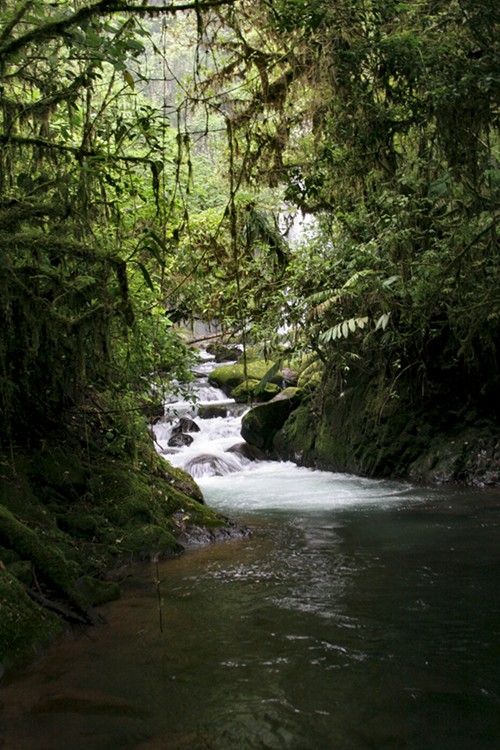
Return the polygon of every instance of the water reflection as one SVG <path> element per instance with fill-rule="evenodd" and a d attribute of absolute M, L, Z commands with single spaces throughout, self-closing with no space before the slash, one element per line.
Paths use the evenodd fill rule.
<path fill-rule="evenodd" d="M 498 595 L 499 530 L 498 494 L 405 491 L 389 506 L 383 492 L 401 492 L 393 486 L 377 485 L 382 503 L 374 502 L 375 485 L 366 484 L 367 501 L 311 509 L 247 506 L 245 520 L 255 526 L 253 537 L 200 549 L 160 567 L 163 633 L 159 625 L 154 569 L 143 567 L 142 577 L 129 579 L 126 598 L 103 608 L 110 626 L 77 632 L 59 644 L 43 661 L 3 688 L 0 737 L 8 750 L 236 750 L 317 750 L 324 748 L 344 750 L 497 750 L 500 727 L 500 607 Z M 213 487 L 212 503 L 226 510 L 231 500 L 226 487 L 217 497 Z"/>

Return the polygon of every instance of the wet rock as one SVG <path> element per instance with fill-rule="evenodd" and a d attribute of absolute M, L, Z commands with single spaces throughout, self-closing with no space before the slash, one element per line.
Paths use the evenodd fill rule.
<path fill-rule="evenodd" d="M 199 418 L 204 419 L 219 418 L 223 418 L 227 417 L 228 413 L 228 406 L 220 404 L 210 404 L 208 405 L 200 405 L 198 413 Z"/>
<path fill-rule="evenodd" d="M 265 387 L 260 389 L 260 381 L 256 379 L 248 379 L 247 381 L 240 384 L 232 391 L 232 398 L 239 403 L 246 403 L 250 401 L 265 402 L 269 401 L 274 397 L 280 393 L 280 387 L 275 383 L 266 383 Z"/>
<path fill-rule="evenodd" d="M 238 361 L 242 355 L 241 350 L 219 343 L 212 343 L 207 346 L 207 352 L 213 355 L 216 363 L 227 361 Z"/>
<path fill-rule="evenodd" d="M 300 405 L 301 393 L 297 388 L 289 388 L 284 391 L 267 403 L 258 405 L 245 414 L 242 420 L 241 434 L 245 441 L 265 451 L 271 450 L 274 436 L 283 425 L 290 415 Z"/>
<path fill-rule="evenodd" d="M 169 447 L 184 447 L 189 446 L 193 442 L 193 438 L 191 435 L 180 432 L 181 433 L 176 433 L 171 436 L 167 443 Z"/>
<path fill-rule="evenodd" d="M 283 387 L 285 388 L 291 386 L 297 386 L 298 380 L 298 373 L 290 368 L 282 368 L 281 372 L 283 380 Z"/>
<path fill-rule="evenodd" d="M 212 528 L 205 526 L 191 526 L 184 532 L 179 535 L 178 539 L 184 545 L 205 545 L 214 542 L 245 538 L 250 536 L 251 532 L 248 528 L 235 524 L 226 519 L 226 525 L 218 527 Z"/>
<path fill-rule="evenodd" d="M 226 460 L 224 457 L 211 454 L 200 454 L 186 463 L 186 469 L 193 477 L 212 476 L 223 476 L 238 470 L 240 467 L 235 460 L 228 457 Z"/>
<path fill-rule="evenodd" d="M 226 395 L 231 396 L 234 389 L 239 385 L 247 380 L 255 380 L 259 382 L 269 374 L 269 372 L 273 367 L 272 363 L 261 360 L 255 360 L 247 363 L 246 372 L 243 364 L 222 365 L 211 372 L 208 378 L 210 385 L 221 389 Z M 280 386 L 282 382 L 282 374 L 278 371 L 267 381 L 274 383 Z"/>
<path fill-rule="evenodd" d="M 246 459 L 252 461 L 261 461 L 266 460 L 266 456 L 263 451 L 256 446 L 250 444 L 246 442 L 241 442 L 230 447 L 226 452 L 234 453 L 241 456 Z"/>
<path fill-rule="evenodd" d="M 114 582 L 104 581 L 87 575 L 83 575 L 76 581 L 74 589 L 80 601 L 85 603 L 87 607 L 97 606 L 116 599 L 120 598 L 120 588 L 118 584 Z"/>
<path fill-rule="evenodd" d="M 200 427 L 196 423 L 196 422 L 188 417 L 182 417 L 174 427 L 171 434 L 185 433 L 194 432 L 200 432 Z"/>

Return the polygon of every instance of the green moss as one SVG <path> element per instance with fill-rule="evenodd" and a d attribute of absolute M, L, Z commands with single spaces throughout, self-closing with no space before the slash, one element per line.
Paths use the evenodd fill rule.
<path fill-rule="evenodd" d="M 41 649 L 63 632 L 63 625 L 59 618 L 43 609 L 29 598 L 20 582 L 7 571 L 0 569 L 0 678 L 3 671 L 19 666 L 33 658 Z"/>
<path fill-rule="evenodd" d="M 269 452 L 273 446 L 273 440 L 277 432 L 283 425 L 289 416 L 299 405 L 301 398 L 301 391 L 296 388 L 288 388 L 267 403 L 258 405 L 248 411 L 244 416 L 242 420 L 241 435 L 248 443 Z"/>
<path fill-rule="evenodd" d="M 73 595 L 73 589 L 77 576 L 77 567 L 75 563 L 67 560 L 57 545 L 44 536 L 43 530 L 38 533 L 16 518 L 7 508 L 0 506 L 0 542 L 5 545 L 7 544 L 19 554 L 21 558 L 31 560 L 39 572 L 50 581 L 59 590 L 67 595 L 76 602 Z"/>
<path fill-rule="evenodd" d="M 189 536 L 190 528 L 226 526 L 227 521 L 205 506 L 201 490 L 186 472 L 172 467 L 156 453 L 144 422 L 132 415 L 128 425 L 126 410 L 115 420 L 116 404 L 92 394 L 92 404 L 103 407 L 102 415 L 96 408 L 87 414 L 85 422 L 72 415 L 60 434 L 48 436 L 41 448 L 15 452 L 13 464 L 11 456 L 0 456 L 0 563 L 9 569 L 0 592 L 0 602 L 6 617 L 0 616 L 0 633 L 5 661 L 17 662 L 17 651 L 29 654 L 62 626 L 62 617 L 76 615 L 92 620 L 94 615 L 87 610 L 119 595 L 118 587 L 103 580 L 105 570 L 121 561 L 152 556 L 171 556 L 184 550 L 175 537 L 181 534 Z M 60 616 L 46 613 L 27 596 L 24 586 L 34 588 L 35 579 L 44 598 L 61 605 Z M 17 644 L 14 630 L 7 631 L 7 624 L 18 622 L 20 618 L 28 623 Z M 116 437 L 112 454 L 108 449 L 106 434 L 110 430 Z"/>
<path fill-rule="evenodd" d="M 301 463 L 309 464 L 316 441 L 316 431 L 317 421 L 311 411 L 308 403 L 304 403 L 292 412 L 281 429 L 277 433 L 274 438 L 273 443 L 277 455 L 282 458 L 290 458 Z"/>
<path fill-rule="evenodd" d="M 210 384 L 223 390 L 227 395 L 231 395 L 235 388 L 246 381 L 244 363 L 237 363 L 232 365 L 224 365 L 215 369 L 210 373 L 209 378 Z M 273 366 L 273 362 L 267 362 L 263 360 L 258 360 L 247 363 L 247 370 L 246 374 L 249 380 L 260 382 L 267 374 Z M 282 381 L 282 375 L 278 371 L 275 376 L 270 379 L 270 382 L 275 384 L 280 385 Z"/>
<path fill-rule="evenodd" d="M 87 608 L 94 607 L 119 598 L 120 596 L 120 588 L 117 583 L 100 580 L 94 577 L 85 575 L 80 577 L 75 583 L 74 590 L 77 595 L 80 602 Z"/>
<path fill-rule="evenodd" d="M 303 360 L 300 365 L 297 386 L 304 390 L 314 390 L 321 384 L 324 374 L 324 364 L 318 359 L 311 356 Z"/>
<path fill-rule="evenodd" d="M 270 400 L 280 392 L 280 387 L 275 383 L 266 383 L 264 389 L 259 389 L 260 381 L 254 378 L 244 381 L 234 388 L 231 395 L 234 400 L 238 403 L 246 403 L 250 401 L 258 401 L 265 402 Z"/>
<path fill-rule="evenodd" d="M 174 535 L 163 526 L 155 524 L 147 524 L 142 526 L 137 526 L 125 532 L 120 540 L 120 546 L 123 554 L 133 556 L 140 559 L 150 559 L 157 556 L 162 557 L 170 557 L 181 554 L 184 551 L 182 545 L 178 543 Z"/>

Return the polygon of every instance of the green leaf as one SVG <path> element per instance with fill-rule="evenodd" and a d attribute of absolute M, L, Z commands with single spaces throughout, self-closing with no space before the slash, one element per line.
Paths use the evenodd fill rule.
<path fill-rule="evenodd" d="M 125 81 L 132 90 L 133 92 L 135 89 L 135 82 L 133 77 L 129 71 L 125 69 L 123 73 L 123 74 Z"/>
<path fill-rule="evenodd" d="M 383 282 L 382 286 L 385 287 L 389 287 L 401 278 L 400 277 L 399 275 L 394 275 L 389 277 Z"/>
<path fill-rule="evenodd" d="M 275 363 L 267 372 L 256 387 L 254 393 L 259 394 L 263 392 L 265 388 L 268 383 L 278 372 L 280 367 L 279 363 Z"/>
<path fill-rule="evenodd" d="M 136 261 L 137 264 L 149 289 L 154 292 L 154 285 L 150 276 L 149 272 L 144 264 Z"/>

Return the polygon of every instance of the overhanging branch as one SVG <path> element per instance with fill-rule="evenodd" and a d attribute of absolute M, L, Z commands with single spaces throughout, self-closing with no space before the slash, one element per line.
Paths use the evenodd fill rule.
<path fill-rule="evenodd" d="M 205 0 L 201 2 L 196 1 L 178 4 L 171 3 L 167 5 L 149 4 L 136 5 L 132 3 L 118 0 L 100 0 L 98 2 L 83 8 L 69 16 L 45 24 L 32 29 L 24 34 L 0 46 L 0 60 L 5 60 L 30 44 L 57 37 L 73 26 L 83 23 L 92 17 L 109 15 L 115 13 L 135 13 L 142 15 L 174 14 L 180 12 L 194 10 L 198 13 L 217 7 L 234 4 L 235 0 Z"/>

